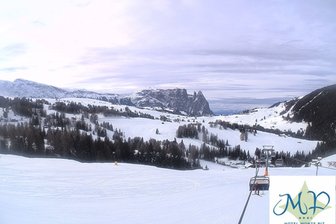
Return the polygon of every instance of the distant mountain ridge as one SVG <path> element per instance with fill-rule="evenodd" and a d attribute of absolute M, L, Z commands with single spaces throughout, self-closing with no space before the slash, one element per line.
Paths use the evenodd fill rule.
<path fill-rule="evenodd" d="M 0 95 L 13 97 L 42 98 L 65 98 L 69 97 L 82 98 L 95 98 L 104 97 L 110 98 L 117 97 L 117 94 L 103 94 L 90 91 L 82 90 L 72 90 L 74 91 L 67 90 L 53 86 L 39 83 L 27 80 L 21 79 L 17 79 L 13 82 L 7 81 L 0 81 Z"/>
<path fill-rule="evenodd" d="M 212 115 L 213 113 L 210 108 L 208 102 L 201 91 L 192 95 L 188 94 L 186 89 L 170 89 L 144 90 L 129 96 L 123 96 L 116 94 L 104 93 L 100 93 L 84 90 L 67 90 L 53 86 L 39 83 L 22 79 L 18 79 L 12 82 L 8 81 L 0 81 L 0 95 L 11 97 L 44 98 L 86 98 L 97 99 L 112 102 L 110 103 L 140 107 L 148 107 L 168 111 L 175 113 L 180 113 L 195 116 Z"/>

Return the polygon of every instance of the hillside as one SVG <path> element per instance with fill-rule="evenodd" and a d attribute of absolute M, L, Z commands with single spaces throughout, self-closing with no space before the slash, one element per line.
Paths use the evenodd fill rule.
<path fill-rule="evenodd" d="M 336 85 L 331 85 L 314 91 L 302 97 L 287 101 L 275 104 L 268 108 L 259 108 L 245 112 L 245 113 L 223 117 L 226 121 L 242 124 L 246 124 L 252 126 L 261 126 L 270 129 L 279 129 L 280 131 L 297 133 L 309 139 L 321 140 L 327 142 L 336 142 L 336 136 L 335 132 L 336 126 Z"/>
<path fill-rule="evenodd" d="M 303 121 L 310 124 L 307 129 L 306 136 L 312 139 L 319 139 L 325 141 L 332 142 L 336 143 L 336 103 L 336 85 L 331 85 L 314 91 L 307 95 L 297 100 L 291 110 L 293 114 L 292 120 L 300 122 Z"/>
<path fill-rule="evenodd" d="M 255 133 L 248 134 L 248 140 L 241 140 L 241 129 L 233 127 L 227 128 L 215 122 L 223 117 L 192 117 L 165 112 L 161 112 L 150 108 L 142 109 L 132 106 L 117 105 L 104 101 L 80 98 L 49 99 L 34 101 L 23 99 L 7 99 L 3 98 L 0 102 L 0 128 L 0 150 L 4 153 L 17 153 L 32 156 L 45 156 L 69 158 L 81 161 L 120 161 L 131 162 L 182 169 L 195 167 L 199 158 L 214 161 L 216 157 L 228 157 L 232 159 L 252 160 L 257 148 L 262 149 L 263 145 L 273 145 L 279 154 L 276 156 L 289 158 L 293 156 L 301 156 L 302 152 L 308 153 L 315 149 L 318 141 L 311 141 L 259 131 Z M 287 165 L 294 165 L 291 160 L 287 160 Z"/>

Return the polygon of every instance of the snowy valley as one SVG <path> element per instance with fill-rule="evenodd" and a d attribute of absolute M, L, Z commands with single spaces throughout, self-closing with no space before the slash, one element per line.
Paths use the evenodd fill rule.
<path fill-rule="evenodd" d="M 0 223 L 131 223 L 237 223 L 249 192 L 248 184 L 251 177 L 255 175 L 255 169 L 251 167 L 256 160 L 255 153 L 257 148 L 262 150 L 264 146 L 272 146 L 275 151 L 271 161 L 270 176 L 297 175 L 315 175 L 316 167 L 310 163 L 318 154 L 313 154 L 315 148 L 323 142 L 318 139 L 307 139 L 306 134 L 307 127 L 314 126 L 312 122 L 301 120 L 294 121 L 296 114 L 292 109 L 297 104 L 280 103 L 268 108 L 259 108 L 239 114 L 223 116 L 222 115 L 192 116 L 159 107 L 128 105 L 85 97 L 19 99 L 2 97 L 0 101 L 0 167 L 0 200 L 3 213 L 0 217 Z M 261 196 L 253 196 L 242 223 L 268 223 L 268 192 L 264 191 Z M 319 175 L 335 175 L 335 156 L 324 157 Z M 275 166 L 275 159 L 283 160 L 280 168 Z"/>

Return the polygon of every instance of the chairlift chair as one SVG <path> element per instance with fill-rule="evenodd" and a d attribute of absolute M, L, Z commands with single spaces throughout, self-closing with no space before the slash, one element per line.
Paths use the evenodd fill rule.
<path fill-rule="evenodd" d="M 269 177 L 265 176 L 255 176 L 257 177 L 252 177 L 250 180 L 249 187 L 250 185 L 250 191 L 257 190 L 266 191 L 270 190 L 269 189 L 270 182 Z"/>

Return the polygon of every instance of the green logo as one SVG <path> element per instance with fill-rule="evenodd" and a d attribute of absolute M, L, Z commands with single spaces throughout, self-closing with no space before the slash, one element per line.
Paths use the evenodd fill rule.
<path fill-rule="evenodd" d="M 331 208 L 330 203 L 330 197 L 327 192 L 323 191 L 317 193 L 308 189 L 306 182 L 304 182 L 300 192 L 296 195 L 294 200 L 290 194 L 279 194 L 280 200 L 276 204 L 273 209 L 273 213 L 278 216 L 280 216 L 288 212 L 295 216 L 299 222 L 310 222 L 320 213 L 326 210 Z"/>

